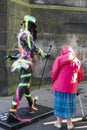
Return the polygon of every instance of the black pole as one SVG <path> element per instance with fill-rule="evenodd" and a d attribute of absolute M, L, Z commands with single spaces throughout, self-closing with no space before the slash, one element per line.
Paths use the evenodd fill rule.
<path fill-rule="evenodd" d="M 79 97 L 79 101 L 81 110 L 82 116 L 82 121 L 87 121 L 87 117 L 86 119 L 84 111 L 83 106 L 80 95 L 80 90 L 78 90 L 77 95 Z"/>
<path fill-rule="evenodd" d="M 47 56 L 45 63 L 42 74 L 39 85 L 38 90 L 40 89 L 43 78 L 44 72 L 45 72 L 46 64 L 48 60 L 48 58 Z M 52 45 L 51 44 L 48 52 L 49 53 L 50 53 Z"/>

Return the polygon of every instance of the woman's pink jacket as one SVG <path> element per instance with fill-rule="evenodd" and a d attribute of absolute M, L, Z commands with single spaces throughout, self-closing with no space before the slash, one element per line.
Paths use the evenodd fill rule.
<path fill-rule="evenodd" d="M 53 64 L 52 69 L 51 77 L 52 79 L 52 90 L 57 91 L 69 93 L 77 93 L 78 89 L 78 84 L 82 79 L 83 81 L 84 75 L 84 73 L 82 69 L 80 61 L 76 58 L 72 49 L 70 48 L 72 47 L 66 46 L 62 49 L 62 52 L 61 50 L 62 55 L 56 58 Z"/>

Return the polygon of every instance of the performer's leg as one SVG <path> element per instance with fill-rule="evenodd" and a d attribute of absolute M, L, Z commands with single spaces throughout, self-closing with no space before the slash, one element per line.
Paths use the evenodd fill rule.
<path fill-rule="evenodd" d="M 24 94 L 28 102 L 30 108 L 31 106 L 32 108 L 32 99 L 29 88 L 27 86 L 26 90 L 25 94 Z"/>
<path fill-rule="evenodd" d="M 30 107 L 35 110 L 39 110 L 35 107 L 35 102 L 37 101 L 37 97 L 32 98 L 30 92 L 29 88 L 27 87 L 26 89 L 25 96 L 27 100 Z"/>
<path fill-rule="evenodd" d="M 23 75 L 21 76 L 26 78 L 26 81 L 25 81 L 27 85 L 25 93 L 25 96 L 28 102 L 29 106 L 35 110 L 37 110 L 37 109 L 34 105 L 37 99 L 35 98 L 37 97 L 33 98 L 32 99 L 31 94 L 29 89 L 31 84 L 32 70 L 33 69 L 29 68 L 29 71 L 23 74 Z"/>
<path fill-rule="evenodd" d="M 25 84 L 25 80 L 27 79 L 24 78 L 20 78 L 20 82 L 15 94 L 13 98 L 12 105 L 12 106 L 9 113 L 7 120 L 9 122 L 13 122 L 11 121 L 16 119 L 15 113 L 16 115 L 17 109 L 18 107 L 22 98 L 24 93 L 25 93 L 27 85 Z M 22 72 L 24 73 L 24 69 Z"/>
<path fill-rule="evenodd" d="M 17 117 L 16 116 L 17 109 L 20 103 L 21 99 L 22 98 L 25 91 L 25 87 L 21 86 L 18 86 L 18 87 L 15 94 L 13 98 L 12 105 L 12 106 L 8 115 L 7 122 L 9 123 L 13 121 L 18 121 Z M 19 85 L 20 85 L 20 84 L 19 83 Z"/>
<path fill-rule="evenodd" d="M 20 86 L 20 83 L 13 98 L 11 110 L 10 108 L 10 112 L 16 113 L 18 107 L 22 98 L 24 93 L 25 93 L 26 89 L 26 87 Z"/>

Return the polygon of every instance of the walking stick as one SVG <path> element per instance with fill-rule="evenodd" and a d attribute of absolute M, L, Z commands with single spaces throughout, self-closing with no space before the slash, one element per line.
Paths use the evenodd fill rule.
<path fill-rule="evenodd" d="M 87 118 L 85 116 L 83 106 L 81 99 L 80 92 L 78 90 L 77 95 L 79 97 L 79 101 L 81 110 L 82 116 L 82 121 L 87 121 Z"/>
<path fill-rule="evenodd" d="M 38 94 L 39 92 L 43 78 L 43 77 L 45 70 L 48 59 L 48 58 L 47 56 L 44 66 L 42 73 L 42 75 L 40 81 L 39 86 L 36 93 L 38 93 L 36 94 L 37 96 L 35 96 L 36 100 L 38 100 Z M 48 52 L 49 53 L 50 53 L 52 45 L 50 45 Z"/>
<path fill-rule="evenodd" d="M 38 90 L 40 89 L 43 78 L 43 77 L 45 70 L 48 59 L 48 58 L 47 56 L 45 63 L 42 74 L 39 85 Z M 48 53 L 50 53 L 52 45 L 50 45 Z"/>

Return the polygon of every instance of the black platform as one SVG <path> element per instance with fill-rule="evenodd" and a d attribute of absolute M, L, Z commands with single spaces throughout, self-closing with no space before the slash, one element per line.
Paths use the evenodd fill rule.
<path fill-rule="evenodd" d="M 20 119 L 25 119 L 19 122 L 15 122 L 9 123 L 7 122 L 7 118 L 8 112 L 2 113 L 0 115 L 0 127 L 1 127 L 7 130 L 18 130 L 18 129 L 30 124 L 35 122 L 39 120 L 37 119 L 42 119 L 52 115 L 53 113 L 53 108 L 48 107 L 40 105 L 37 105 L 35 106 L 39 109 L 36 111 L 29 108 L 30 107 L 19 108 L 17 113 L 18 117 L 22 118 Z M 29 120 L 29 118 L 31 122 L 27 121 L 24 120 L 28 120 L 27 119 Z"/>

